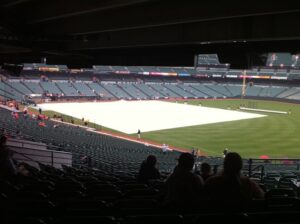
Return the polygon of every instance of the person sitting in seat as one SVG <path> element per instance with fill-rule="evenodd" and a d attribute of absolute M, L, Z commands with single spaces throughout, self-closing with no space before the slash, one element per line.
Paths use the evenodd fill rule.
<path fill-rule="evenodd" d="M 205 182 L 209 177 L 213 176 L 212 170 L 210 165 L 208 163 L 204 162 L 201 165 L 200 171 L 200 175 L 203 179 Z"/>
<path fill-rule="evenodd" d="M 11 152 L 10 152 L 6 146 L 7 137 L 3 135 L 1 135 L 0 138 L 0 177 L 10 177 L 17 174 L 17 169 L 12 158 Z"/>
<path fill-rule="evenodd" d="M 151 180 L 159 179 L 160 177 L 160 173 L 158 169 L 156 167 L 157 158 L 153 155 L 149 155 L 146 160 L 143 161 L 140 167 L 140 169 L 137 178 L 138 182 L 144 183 L 148 183 L 150 179 Z"/>
<path fill-rule="evenodd" d="M 224 159 L 223 168 L 223 172 L 219 175 L 214 176 L 206 180 L 204 188 L 206 194 L 210 200 L 218 201 L 218 204 L 226 205 L 225 208 L 235 208 L 240 209 L 250 201 L 253 199 L 260 199 L 264 198 L 264 193 L 262 189 L 253 181 L 247 177 L 243 176 L 241 173 L 243 166 L 243 162 L 241 156 L 237 153 L 233 152 L 229 152 Z"/>
<path fill-rule="evenodd" d="M 194 156 L 189 153 L 184 153 L 179 156 L 178 163 L 173 172 L 169 177 L 166 182 L 166 194 L 165 199 L 163 203 L 166 207 L 180 208 L 193 207 L 197 205 L 201 199 L 203 185 L 203 181 L 202 177 L 192 172 L 194 164 Z"/>

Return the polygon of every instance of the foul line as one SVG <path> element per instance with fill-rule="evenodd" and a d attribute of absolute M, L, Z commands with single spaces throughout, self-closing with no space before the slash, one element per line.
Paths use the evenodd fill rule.
<path fill-rule="evenodd" d="M 241 110 L 251 111 L 260 112 L 267 112 L 272 113 L 285 114 L 289 114 L 289 112 L 282 111 L 268 110 L 260 109 L 256 109 L 244 107 L 240 107 Z"/>

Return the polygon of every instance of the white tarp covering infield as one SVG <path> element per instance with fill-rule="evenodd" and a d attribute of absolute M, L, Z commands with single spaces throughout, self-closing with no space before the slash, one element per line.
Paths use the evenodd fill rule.
<path fill-rule="evenodd" d="M 155 131 L 160 130 L 199 125 L 255 118 L 264 117 L 265 115 L 228 110 L 211 108 L 184 104 L 166 102 L 162 101 L 124 101 L 107 102 L 70 103 L 59 103 L 41 104 L 37 106 L 45 110 L 51 110 L 80 119 L 84 118 L 86 120 L 116 130 L 129 134 L 137 133 L 139 128 L 142 132 Z"/>

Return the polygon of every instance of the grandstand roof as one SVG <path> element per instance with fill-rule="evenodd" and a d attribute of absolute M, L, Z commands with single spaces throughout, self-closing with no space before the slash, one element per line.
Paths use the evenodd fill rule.
<path fill-rule="evenodd" d="M 299 43 L 300 31 L 297 27 L 300 16 L 300 6 L 276 1 L 249 1 L 249 5 L 243 1 L 236 2 L 230 1 L 208 1 L 134 0 L 112 0 L 108 1 L 86 0 L 46 0 L 42 1 L 34 0 L 2 0 L 0 4 L 0 62 L 37 62 L 41 57 L 45 56 L 55 64 L 78 63 L 87 64 L 160 65 L 188 65 L 193 63 L 193 55 L 201 53 L 217 53 L 225 55 L 221 60 L 228 61 L 224 52 L 236 53 L 236 60 L 246 60 L 246 58 L 240 57 L 241 51 L 248 52 L 255 50 L 264 51 L 288 50 L 300 51 Z M 279 45 L 277 41 L 281 41 Z"/>

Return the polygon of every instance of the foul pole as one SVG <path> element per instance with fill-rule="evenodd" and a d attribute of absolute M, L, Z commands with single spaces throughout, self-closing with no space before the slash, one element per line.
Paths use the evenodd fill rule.
<path fill-rule="evenodd" d="M 243 80 L 242 89 L 242 93 L 241 98 L 245 97 L 246 93 L 246 86 L 247 88 L 246 83 L 246 70 L 244 70 L 243 73 Z"/>

